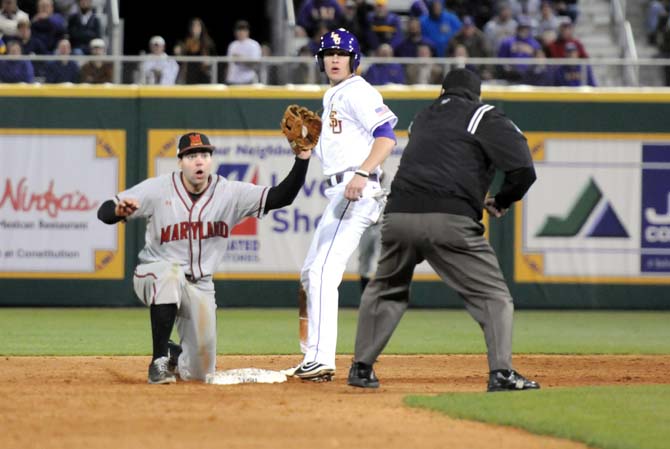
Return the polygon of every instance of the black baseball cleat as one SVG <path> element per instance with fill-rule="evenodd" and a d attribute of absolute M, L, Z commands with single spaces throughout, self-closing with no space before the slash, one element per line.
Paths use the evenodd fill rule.
<path fill-rule="evenodd" d="M 175 383 L 176 379 L 175 375 L 168 370 L 168 365 L 169 361 L 167 356 L 163 356 L 153 360 L 148 369 L 148 384 L 166 384 Z"/>
<path fill-rule="evenodd" d="M 168 340 L 168 371 L 174 375 L 178 374 L 178 359 L 182 351 L 182 347 L 178 344 L 171 340 Z"/>
<path fill-rule="evenodd" d="M 351 386 L 365 388 L 378 388 L 380 384 L 376 376 L 372 366 L 361 362 L 353 362 L 349 371 L 347 383 Z"/>
<path fill-rule="evenodd" d="M 534 389 L 538 389 L 541 387 L 537 382 L 527 379 L 523 376 L 514 370 L 495 370 L 490 372 L 487 392 L 512 391 L 516 391 Z"/>

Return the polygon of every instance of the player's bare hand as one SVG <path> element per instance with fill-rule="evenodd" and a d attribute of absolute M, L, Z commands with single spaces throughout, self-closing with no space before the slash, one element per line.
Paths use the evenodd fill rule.
<path fill-rule="evenodd" d="M 494 217 L 499 218 L 503 216 L 507 213 L 508 209 L 504 208 L 500 208 L 496 203 L 494 197 L 489 197 L 485 199 L 484 206 L 488 213 Z"/>
<path fill-rule="evenodd" d="M 115 210 L 115 214 L 120 217 L 127 217 L 136 211 L 139 207 L 139 202 L 135 199 L 121 199 L 117 204 Z"/>
<path fill-rule="evenodd" d="M 304 151 L 300 151 L 296 156 L 300 159 L 306 160 L 310 158 L 312 154 L 312 150 L 308 150 Z"/>
<path fill-rule="evenodd" d="M 351 201 L 358 201 L 362 196 L 363 189 L 365 188 L 367 182 L 367 178 L 359 175 L 355 175 L 347 185 L 344 192 L 345 198 Z"/>

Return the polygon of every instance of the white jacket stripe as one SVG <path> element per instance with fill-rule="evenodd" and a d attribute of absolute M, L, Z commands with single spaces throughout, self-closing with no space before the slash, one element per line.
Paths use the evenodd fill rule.
<path fill-rule="evenodd" d="M 495 107 L 491 105 L 483 105 L 477 109 L 473 115 L 469 123 L 467 130 L 470 134 L 475 134 L 477 128 L 484 114 Z"/>

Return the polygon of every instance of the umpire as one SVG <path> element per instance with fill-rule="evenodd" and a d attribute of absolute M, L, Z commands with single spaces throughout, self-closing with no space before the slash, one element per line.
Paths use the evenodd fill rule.
<path fill-rule="evenodd" d="M 354 361 L 349 372 L 348 385 L 375 389 L 380 385 L 372 366 L 386 345 L 408 306 L 411 280 L 416 265 L 426 259 L 439 276 L 463 298 L 467 310 L 483 329 L 486 343 L 489 369 L 488 391 L 539 389 L 539 384 L 523 377 L 512 368 L 512 344 L 513 302 L 493 250 L 483 235 L 484 227 L 481 222 L 483 208 L 494 217 L 502 217 L 512 203 L 522 198 L 536 178 L 530 153 L 525 137 L 510 119 L 492 106 L 480 102 L 481 81 L 477 75 L 465 69 L 456 69 L 449 72 L 443 81 L 441 95 L 429 106 L 419 112 L 409 127 L 410 137 L 391 187 L 391 192 L 382 227 L 382 249 L 377 272 L 363 294 L 359 314 Z M 501 188 L 495 196 L 485 198 L 497 169 L 505 173 Z"/>

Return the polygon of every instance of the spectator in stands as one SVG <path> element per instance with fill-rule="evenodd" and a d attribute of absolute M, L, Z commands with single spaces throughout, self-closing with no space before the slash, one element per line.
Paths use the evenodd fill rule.
<path fill-rule="evenodd" d="M 547 1 L 543 1 L 540 8 L 540 12 L 539 19 L 537 23 L 537 26 L 534 31 L 534 34 L 537 38 L 547 31 L 552 31 L 557 34 L 561 21 L 556 15 L 552 6 L 551 2 Z"/>
<path fill-rule="evenodd" d="M 314 54 L 308 45 L 304 45 L 299 51 L 297 56 L 305 57 L 309 57 L 309 62 L 305 63 L 296 63 L 291 66 L 291 82 L 297 84 L 313 84 L 317 83 L 317 79 L 316 66 L 313 58 Z"/>
<path fill-rule="evenodd" d="M 165 40 L 159 35 L 151 37 L 149 41 L 149 54 L 146 60 L 140 65 L 140 78 L 139 82 L 142 84 L 159 85 L 175 85 L 179 70 L 179 66 L 175 60 L 169 57 L 165 51 Z"/>
<path fill-rule="evenodd" d="M 595 86 L 595 80 L 590 65 L 586 64 L 577 65 L 575 64 L 567 64 L 565 65 L 558 66 L 556 73 L 556 85 L 559 86 L 585 86 L 583 85 Z M 568 42 L 565 46 L 565 58 L 579 59 L 579 48 L 572 42 Z"/>
<path fill-rule="evenodd" d="M 458 58 L 453 68 L 466 69 L 474 73 L 479 74 L 479 70 L 477 66 L 466 62 L 470 56 L 466 47 L 462 44 L 458 44 L 453 47 L 453 52 L 450 56 Z"/>
<path fill-rule="evenodd" d="M 64 17 L 60 14 L 54 12 L 53 0 L 38 0 L 37 5 L 37 12 L 32 19 L 32 35 L 41 42 L 49 53 L 53 52 L 59 40 L 64 36 L 67 31 L 67 23 Z"/>
<path fill-rule="evenodd" d="M 32 34 L 30 20 L 24 18 L 19 21 L 17 29 L 17 34 L 13 39 L 19 42 L 22 50 L 22 54 L 27 55 L 42 55 L 48 53 L 47 49 L 42 42 L 35 38 Z"/>
<path fill-rule="evenodd" d="M 455 35 L 449 44 L 448 55 L 454 55 L 456 46 L 463 45 L 467 51 L 469 57 L 483 58 L 492 56 L 492 52 L 488 45 L 488 41 L 483 32 L 476 27 L 473 18 L 466 15 L 463 19 L 463 26 L 459 32 Z M 481 79 L 488 80 L 493 77 L 493 72 L 491 68 L 485 65 L 480 65 L 472 68 L 475 73 L 478 73 Z"/>
<path fill-rule="evenodd" d="M 397 14 L 390 12 L 388 8 L 388 0 L 375 0 L 375 9 L 368 17 L 369 28 L 367 34 L 367 43 L 370 50 L 376 50 L 380 44 L 385 43 L 390 44 L 392 48 L 396 47 L 402 40 L 404 36 L 402 30 L 400 18 Z"/>
<path fill-rule="evenodd" d="M 93 39 L 102 37 L 101 32 L 101 23 L 92 6 L 92 0 L 78 0 L 79 11 L 68 18 L 68 32 L 69 40 L 73 54 L 81 55 L 82 54 L 90 54 L 90 43 Z"/>
<path fill-rule="evenodd" d="M 520 83 L 537 86 L 554 86 L 556 82 L 556 67 L 554 66 L 545 64 L 540 62 L 535 64 L 523 73 Z M 535 51 L 534 57 L 539 60 L 546 60 L 546 55 L 541 47 Z"/>
<path fill-rule="evenodd" d="M 429 0 L 414 0 L 410 6 L 409 11 L 409 17 L 416 17 L 418 18 L 429 15 Z"/>
<path fill-rule="evenodd" d="M 418 49 L 419 45 L 424 44 L 432 48 L 432 53 L 436 52 L 434 43 L 422 36 L 420 19 L 416 17 L 409 17 L 407 24 L 407 29 L 405 38 L 394 48 L 394 54 L 398 57 L 418 57 Z"/>
<path fill-rule="evenodd" d="M 2 55 L 6 54 L 7 50 L 6 44 L 5 43 L 2 39 L 2 36 L 0 36 L 0 55 Z"/>
<path fill-rule="evenodd" d="M 312 55 L 316 55 L 320 47 L 320 38 L 330 30 L 325 22 L 318 23 L 317 31 L 313 37 L 312 37 L 308 43 L 308 46 L 310 50 Z"/>
<path fill-rule="evenodd" d="M 368 68 L 363 77 L 372 85 L 397 84 L 405 84 L 405 77 L 404 70 L 401 64 L 395 63 L 375 63 Z M 392 59 L 393 55 L 393 50 L 390 44 L 384 43 L 379 45 L 375 53 L 376 57 Z"/>
<path fill-rule="evenodd" d="M 440 84 L 443 78 L 441 65 L 429 63 L 424 64 L 411 64 L 406 67 L 407 79 L 407 84 Z M 417 48 L 417 58 L 432 58 L 434 55 L 432 46 L 425 43 L 420 43 Z"/>
<path fill-rule="evenodd" d="M 581 41 L 574 37 L 574 25 L 570 22 L 563 22 L 559 27 L 559 31 L 558 38 L 549 47 L 549 52 L 547 56 L 554 58 L 566 57 L 566 45 L 570 43 L 574 44 L 577 47 L 579 58 L 588 58 L 588 55 Z"/>
<path fill-rule="evenodd" d="M 466 2 L 464 16 L 468 16 L 472 17 L 476 27 L 482 31 L 488 21 L 494 16 L 495 5 L 499 1 L 493 0 L 472 0 Z"/>
<path fill-rule="evenodd" d="M 72 51 L 71 45 L 68 39 L 62 39 L 57 43 L 56 54 L 61 56 L 60 60 L 48 61 L 45 68 L 46 83 L 63 83 L 67 82 L 74 83 L 79 83 L 79 67 L 77 63 L 70 58 Z"/>
<path fill-rule="evenodd" d="M 518 23 L 516 34 L 512 37 L 506 38 L 500 45 L 497 56 L 500 58 L 533 58 L 537 50 L 541 48 L 539 42 L 532 37 L 530 21 L 525 17 L 520 17 Z M 509 64 L 501 66 L 500 71 L 500 76 L 504 79 L 513 82 L 517 82 L 521 80 L 527 71 L 531 69 L 533 65 L 523 64 Z"/>
<path fill-rule="evenodd" d="M 517 27 L 517 23 L 513 16 L 511 6 L 506 2 L 500 2 L 498 5 L 498 11 L 497 15 L 487 22 L 483 29 L 484 33 L 488 40 L 489 47 L 494 54 L 496 54 L 503 40 L 504 40 L 515 35 Z"/>
<path fill-rule="evenodd" d="M 217 53 L 215 44 L 210 36 L 202 19 L 196 17 L 190 20 L 188 29 L 187 36 L 174 47 L 174 55 L 187 56 L 215 56 Z M 186 62 L 181 65 L 179 77 L 186 84 L 204 84 L 212 82 L 211 76 L 211 63 L 207 62 Z"/>
<path fill-rule="evenodd" d="M 2 36 L 6 39 L 16 36 L 18 32 L 17 30 L 19 21 L 22 20 L 29 20 L 29 17 L 27 13 L 19 9 L 17 4 L 17 0 L 2 0 L 0 8 L 0 36 Z"/>
<path fill-rule="evenodd" d="M 260 43 L 250 37 L 250 27 L 248 22 L 244 20 L 238 20 L 234 26 L 234 34 L 235 40 L 230 43 L 227 50 L 227 56 L 235 58 L 248 58 L 256 60 L 260 60 L 262 56 L 262 52 Z M 227 69 L 226 84 L 250 84 L 259 82 L 258 69 L 258 64 L 251 62 L 230 62 Z"/>
<path fill-rule="evenodd" d="M 80 82 L 85 83 L 91 83 L 95 84 L 110 83 L 113 81 L 113 64 L 110 62 L 95 60 L 86 62 L 81 68 L 80 73 Z M 103 39 L 97 38 L 90 41 L 90 54 L 93 56 L 106 56 L 106 45 Z"/>
<path fill-rule="evenodd" d="M 299 9 L 297 20 L 297 24 L 303 27 L 307 32 L 310 37 L 313 37 L 317 31 L 318 24 L 322 22 L 325 23 L 328 29 L 334 29 L 340 26 L 343 22 L 344 18 L 344 14 L 340 4 L 337 0 L 306 0 Z"/>
<path fill-rule="evenodd" d="M 78 10 L 77 0 L 54 0 L 54 7 L 57 12 L 66 18 L 73 14 L 75 14 Z"/>
<path fill-rule="evenodd" d="M 578 18 L 579 12 L 577 4 L 578 0 L 561 0 L 557 1 L 554 1 L 554 6 L 556 11 L 559 16 L 567 16 L 572 23 L 576 23 Z"/>
<path fill-rule="evenodd" d="M 459 18 L 451 12 L 443 8 L 442 0 L 432 0 L 430 3 L 429 15 L 421 18 L 421 22 L 422 34 L 428 39 L 435 43 L 436 56 L 443 57 L 446 55 L 447 46 L 452 37 L 460 30 L 462 24 Z"/>
<path fill-rule="evenodd" d="M 21 83 L 19 82 L 32 83 L 34 80 L 34 71 L 31 62 L 26 60 L 8 60 L 4 59 L 0 61 L 0 82 L 7 83 Z M 8 55 L 21 55 L 21 47 L 19 41 L 13 40 L 6 44 Z"/>
<path fill-rule="evenodd" d="M 647 40 L 650 45 L 656 45 L 657 41 L 657 36 L 659 29 L 660 18 L 665 17 L 667 20 L 668 12 L 663 1 L 656 0 L 652 0 L 648 3 L 645 23 L 645 27 L 647 34 Z"/>
<path fill-rule="evenodd" d="M 369 49 L 369 45 L 367 41 L 367 31 L 369 28 L 368 18 L 374 10 L 374 6 L 368 3 L 364 0 L 346 0 L 343 11 L 344 15 L 343 24 L 344 28 L 351 32 L 353 34 L 358 37 L 359 43 L 361 50 L 364 54 L 368 54 Z"/>

